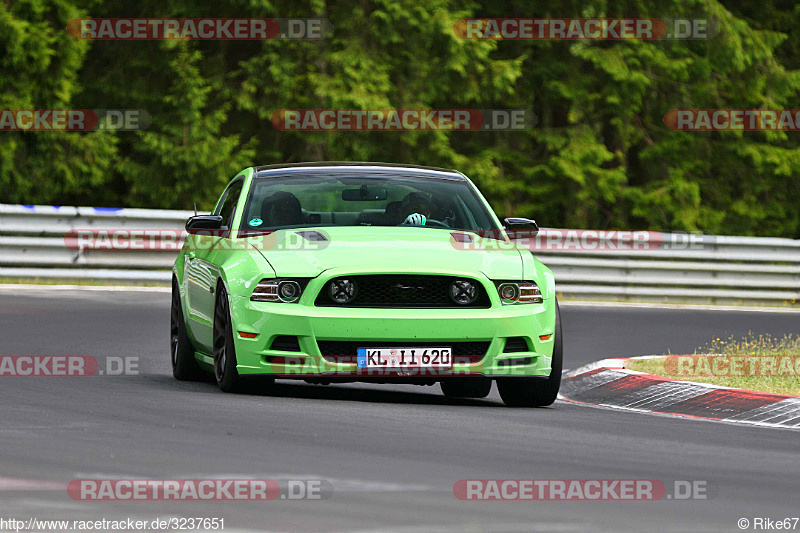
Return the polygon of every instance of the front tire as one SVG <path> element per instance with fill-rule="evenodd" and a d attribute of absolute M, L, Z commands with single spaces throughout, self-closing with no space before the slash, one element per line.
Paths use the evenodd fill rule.
<path fill-rule="evenodd" d="M 233 337 L 233 331 L 227 292 L 221 283 L 217 291 L 213 328 L 213 361 L 214 375 L 219 388 L 225 392 L 239 392 L 242 388 L 242 381 L 237 370 L 237 362 Z"/>
<path fill-rule="evenodd" d="M 562 332 L 561 331 L 560 310 L 556 299 L 555 304 L 555 314 L 554 343 L 550 376 L 546 379 L 528 377 L 518 378 L 497 378 L 498 391 L 505 404 L 510 407 L 540 407 L 552 405 L 557 398 L 560 386 L 563 363 Z"/>
<path fill-rule="evenodd" d="M 173 278 L 172 285 L 172 296 L 170 320 L 170 350 L 173 375 L 175 379 L 183 381 L 198 381 L 204 378 L 204 373 L 200 368 L 194 356 L 194 348 L 188 336 L 181 303 L 179 287 L 177 279 Z"/>

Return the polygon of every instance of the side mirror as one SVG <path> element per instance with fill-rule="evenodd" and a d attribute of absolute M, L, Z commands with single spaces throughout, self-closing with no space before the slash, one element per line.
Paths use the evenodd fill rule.
<path fill-rule="evenodd" d="M 529 238 L 534 237 L 539 233 L 539 228 L 534 220 L 523 218 L 505 218 L 503 222 L 504 227 L 509 236 L 512 240 L 522 238 Z"/>
<path fill-rule="evenodd" d="M 204 230 L 218 230 L 222 229 L 223 217 L 218 215 L 197 215 L 189 218 L 187 221 L 185 227 L 188 233 L 195 234 Z"/>

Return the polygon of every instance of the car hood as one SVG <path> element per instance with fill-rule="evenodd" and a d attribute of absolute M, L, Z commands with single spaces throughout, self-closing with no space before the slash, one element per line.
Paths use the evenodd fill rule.
<path fill-rule="evenodd" d="M 278 277 L 315 277 L 327 270 L 335 270 L 344 273 L 404 273 L 433 273 L 459 275 L 474 275 L 479 272 L 492 279 L 523 279 L 523 263 L 519 250 L 512 246 L 493 246 L 488 249 L 479 249 L 461 244 L 456 236 L 472 234 L 439 229 L 408 227 L 347 226 L 280 230 L 268 235 L 246 239 L 270 263 Z"/>

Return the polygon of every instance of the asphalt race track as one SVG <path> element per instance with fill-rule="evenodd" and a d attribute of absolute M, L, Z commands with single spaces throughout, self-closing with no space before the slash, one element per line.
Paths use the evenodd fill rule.
<path fill-rule="evenodd" d="M 736 521 L 758 517 L 777 519 L 800 516 L 800 432 L 729 425 L 592 408 L 559 401 L 552 408 L 523 410 L 504 408 L 495 390 L 487 400 L 446 400 L 437 387 L 349 385 L 319 386 L 284 382 L 271 394 L 225 395 L 208 383 L 181 383 L 172 379 L 168 357 L 169 293 L 1 289 L 0 294 L 0 355 L 74 355 L 140 357 L 139 376 L 70 378 L 0 377 L 0 518 L 106 519 L 203 516 L 225 518 L 225 531 L 263 530 L 270 531 L 740 531 Z M 745 335 L 748 330 L 778 334 L 797 332 L 800 314 L 575 306 L 562 307 L 566 369 L 605 357 L 662 353 L 685 353 L 721 334 Z M 323 479 L 333 484 L 333 496 L 322 501 L 92 502 L 71 500 L 64 487 L 70 480 L 89 477 L 174 479 L 220 477 Z M 696 480 L 707 482 L 712 497 L 708 500 L 497 502 L 459 501 L 452 490 L 458 479 L 525 479 L 619 479 Z"/>

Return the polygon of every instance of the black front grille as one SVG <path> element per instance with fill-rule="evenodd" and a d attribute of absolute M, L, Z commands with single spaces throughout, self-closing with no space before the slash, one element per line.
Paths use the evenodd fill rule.
<path fill-rule="evenodd" d="M 301 352 L 300 348 L 299 343 L 297 336 L 277 336 L 273 341 L 271 345 L 271 350 L 275 350 L 295 352 Z"/>
<path fill-rule="evenodd" d="M 468 279 L 477 287 L 476 300 L 468 305 L 460 305 L 450 298 L 450 288 L 453 281 L 467 279 L 449 276 L 395 275 L 361 275 L 359 276 L 346 276 L 332 280 L 325 284 L 316 299 L 315 306 L 350 307 L 416 308 L 490 308 L 490 300 L 482 284 L 476 280 Z M 358 289 L 354 301 L 344 304 L 337 303 L 330 298 L 328 290 L 331 283 L 339 279 L 347 279 L 356 282 Z"/>
<path fill-rule="evenodd" d="M 423 348 L 430 347 L 451 347 L 453 358 L 456 363 L 468 364 L 480 362 L 485 355 L 490 345 L 490 341 L 451 342 L 447 341 L 437 342 L 419 342 L 415 341 L 397 342 L 373 342 L 351 341 L 331 341 L 319 340 L 318 344 L 321 354 L 327 361 L 335 363 L 357 363 L 357 348 L 382 348 L 405 347 Z"/>

